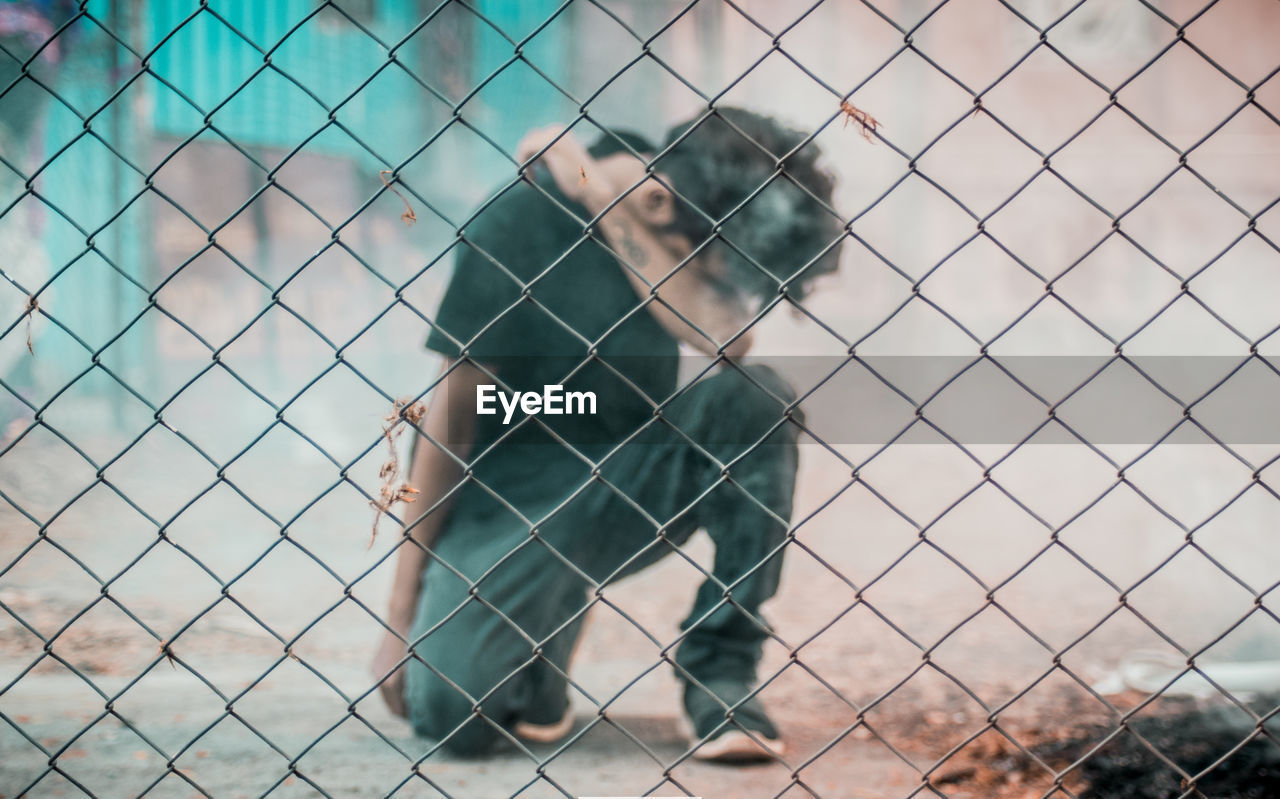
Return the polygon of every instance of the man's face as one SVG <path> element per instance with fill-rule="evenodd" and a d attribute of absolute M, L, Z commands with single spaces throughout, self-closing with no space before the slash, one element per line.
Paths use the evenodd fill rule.
<path fill-rule="evenodd" d="M 598 160 L 598 168 L 605 170 L 614 185 L 626 188 L 636 186 L 619 201 L 619 206 L 625 207 L 631 216 L 639 221 L 670 250 L 683 258 L 691 252 L 694 245 L 684 236 L 666 231 L 674 220 L 675 207 L 674 198 L 667 186 L 671 182 L 661 173 L 648 174 L 644 161 L 628 153 L 617 153 Z M 651 156 L 642 153 L 646 159 Z"/>

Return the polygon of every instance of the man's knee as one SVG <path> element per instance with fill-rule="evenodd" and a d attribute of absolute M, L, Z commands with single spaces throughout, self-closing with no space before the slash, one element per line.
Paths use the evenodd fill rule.
<path fill-rule="evenodd" d="M 485 754 L 503 735 L 497 726 L 509 724 L 513 709 L 514 677 L 506 667 L 512 656 L 509 651 L 481 647 L 486 630 L 469 607 L 415 645 L 413 658 L 406 666 L 405 695 L 409 719 L 416 734 L 439 742 L 445 751 L 462 757 Z"/>
<path fill-rule="evenodd" d="M 447 732 L 440 735 L 424 735 L 439 741 L 442 750 L 453 756 L 468 758 L 482 757 L 493 752 L 502 736 L 498 729 L 489 721 L 477 715 L 461 726 L 452 728 Z"/>
<path fill-rule="evenodd" d="M 443 750 L 457 756 L 472 757 L 487 754 L 502 736 L 496 726 L 500 721 L 486 715 L 486 702 L 482 700 L 479 704 L 469 695 L 466 686 L 454 686 L 419 664 L 418 680 L 411 679 L 407 688 L 407 700 L 410 721 L 415 734 L 439 742 Z"/>

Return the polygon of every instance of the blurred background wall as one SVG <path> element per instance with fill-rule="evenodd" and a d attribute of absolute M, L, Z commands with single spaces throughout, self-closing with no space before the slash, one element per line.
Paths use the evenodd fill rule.
<path fill-rule="evenodd" d="M 402 0 L 359 0 L 337 9 L 300 0 L 266 4 L 223 2 L 201 13 L 183 3 L 101 3 L 59 33 L 56 61 L 47 50 L 31 68 L 59 98 L 11 92 L 0 100 L 0 113 L 31 115 L 39 127 L 5 149 L 39 189 L 10 208 L 3 225 L 14 249 L 33 252 L 25 285 L 37 287 L 56 274 L 41 302 L 68 330 L 34 321 L 40 359 L 21 358 L 22 335 L 0 341 L 6 376 L 46 396 L 74 379 L 91 352 L 160 400 L 176 387 L 172 379 L 240 333 L 225 355 L 264 378 L 314 369 L 309 357 L 332 350 L 295 318 L 304 317 L 335 344 L 344 344 L 385 307 L 397 287 L 427 315 L 446 271 L 452 231 L 509 176 L 513 144 L 532 126 L 573 120 L 583 102 L 593 124 L 631 128 L 652 137 L 715 102 L 765 110 L 816 136 L 839 183 L 838 206 L 855 221 L 840 283 L 814 300 L 814 313 L 852 342 L 876 327 L 908 296 L 910 283 L 947 258 L 923 292 L 983 339 L 995 335 L 1044 290 L 1043 283 L 1016 260 L 1051 278 L 1089 253 L 1054 288 L 1112 339 L 1127 337 L 1177 294 L 1178 280 L 1234 244 L 1196 284 L 1201 296 L 1247 337 L 1260 335 L 1271 321 L 1269 304 L 1253 301 L 1280 289 L 1270 248 L 1240 233 L 1274 198 L 1280 171 L 1273 80 L 1257 86 L 1255 106 L 1245 96 L 1274 66 L 1275 4 L 1242 0 L 1220 3 L 1192 23 L 1187 36 L 1230 77 L 1175 40 L 1175 28 L 1138 3 L 1089 3 L 1054 29 L 1049 42 L 1076 67 L 1042 47 L 1032 26 L 998 3 L 947 3 L 914 28 L 931 6 L 922 2 L 824 3 L 796 22 L 806 8 L 794 3 L 697 4 L 668 26 L 684 5 L 672 2 L 575 3 L 478 1 L 475 10 Z M 923 303 L 915 303 L 863 347 L 868 352 L 968 352 L 973 342 Z M 998 344 L 1010 351 L 1093 352 L 1113 345 L 1051 302 Z M 1130 345 L 1160 352 L 1237 347 L 1240 341 L 1184 301 Z M 384 368 L 407 356 L 422 364 L 420 321 L 383 319 L 353 344 Z M 383 193 L 369 209 L 381 169 L 395 169 L 414 193 L 418 225 L 399 224 L 396 197 Z M 850 102 L 878 118 L 888 145 L 870 145 L 838 119 L 839 95 L 852 91 Z M 778 351 L 814 353 L 840 344 L 812 329 L 762 338 Z M 1049 0 L 1010 4 L 1030 22 L 1045 26 L 1070 6 Z M 93 369 L 71 388 L 91 397 L 119 395 L 120 387 Z M 243 331 L 287 280 L 281 296 L 296 315 L 275 308 Z M 19 197 L 25 179 L 10 168 L 3 177 L 6 198 Z M 134 78 L 136 61 L 123 45 L 147 54 L 153 74 Z M 1164 3 L 1157 8 L 1177 19 L 1195 3 Z M 1120 214 L 1122 233 L 1089 252 Z M 6 284 L 15 313 L 24 310 L 22 291 Z M 1189 147 L 1188 163 L 1205 182 L 1174 168 Z M 512 44 L 535 33 L 514 64 Z M 157 286 L 162 313 L 145 305 Z M 415 386 L 388 376 L 396 394 Z M 341 245 L 320 250 L 336 227 Z M 977 217 L 992 236 L 974 236 Z M 1265 231 L 1274 211 L 1254 220 Z M 910 50 L 897 27 L 912 30 Z"/>

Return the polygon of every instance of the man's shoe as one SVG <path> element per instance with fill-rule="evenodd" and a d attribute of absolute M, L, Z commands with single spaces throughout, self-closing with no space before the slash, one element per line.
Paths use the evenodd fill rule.
<path fill-rule="evenodd" d="M 555 743 L 569 734 L 574 726 L 574 720 L 567 678 L 546 659 L 533 661 L 527 668 L 532 698 L 530 706 L 524 709 L 519 720 L 512 727 L 512 733 L 517 737 L 527 741 L 544 744 Z M 582 639 L 581 630 L 571 633 L 561 632 L 554 646 L 561 646 L 567 641 L 571 646 L 566 659 L 566 665 L 572 661 Z"/>
<path fill-rule="evenodd" d="M 686 683 L 683 700 L 694 759 L 723 762 L 752 762 L 783 757 L 785 748 L 777 729 L 770 720 L 756 697 L 742 701 L 751 691 L 750 686 L 741 682 L 711 680 L 703 683 L 706 689 Z"/>
<path fill-rule="evenodd" d="M 541 683 L 534 689 L 532 701 L 521 713 L 518 721 L 512 726 L 511 731 L 517 738 L 536 743 L 553 743 L 563 738 L 572 730 L 574 722 L 571 703 L 565 686 L 562 681 L 556 686 Z"/>
<path fill-rule="evenodd" d="M 571 708 L 566 707 L 563 717 L 557 721 L 545 724 L 541 724 L 528 721 L 519 721 L 513 726 L 512 731 L 515 736 L 527 741 L 545 744 L 554 743 L 564 738 L 573 729 L 574 719 Z"/>

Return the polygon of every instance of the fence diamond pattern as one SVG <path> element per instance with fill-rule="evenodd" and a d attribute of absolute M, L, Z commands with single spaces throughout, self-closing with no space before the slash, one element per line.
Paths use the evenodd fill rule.
<path fill-rule="evenodd" d="M 7 305 L 3 386 L 12 411 L 0 455 L 8 532 L 0 557 L 0 600 L 9 659 L 0 684 L 0 716 L 19 770 L 7 772 L 3 795 L 113 795 L 83 767 L 103 726 L 118 730 L 152 767 L 127 793 L 219 795 L 194 762 L 217 728 L 235 722 L 276 758 L 250 783 L 260 796 L 307 789 L 325 796 L 356 795 L 317 765 L 336 735 L 356 729 L 395 757 L 394 775 L 362 786 L 378 795 L 472 795 L 440 773 L 441 743 L 411 739 L 382 711 L 374 678 L 355 679 L 307 647 L 308 636 L 339 618 L 384 630 L 382 584 L 399 547 L 418 546 L 398 526 L 431 508 L 389 503 L 375 472 L 388 450 L 401 453 L 438 378 L 406 382 L 395 352 L 379 360 L 390 324 L 422 341 L 435 313 L 418 288 L 446 270 L 468 223 L 488 206 L 439 194 L 431 176 L 467 181 L 467 167 L 421 166 L 464 139 L 478 163 L 473 183 L 523 181 L 510 133 L 542 122 L 517 106 L 501 127 L 489 93 L 514 75 L 573 111 L 556 120 L 586 139 L 603 127 L 594 110 L 638 72 L 672 87 L 692 114 L 707 119 L 744 100 L 768 112 L 775 97 L 744 93 L 763 69 L 785 69 L 810 110 L 805 139 L 889 165 L 837 193 L 842 237 L 829 245 L 895 287 L 890 300 L 866 299 L 863 325 L 841 324 L 821 292 L 801 301 L 780 290 L 751 323 L 766 328 L 781 311 L 820 338 L 825 359 L 775 426 L 800 426 L 809 469 L 826 471 L 790 523 L 785 550 L 839 600 L 774 628 L 760 695 L 800 673 L 838 720 L 785 759 L 785 775 L 754 795 L 856 796 L 822 770 L 856 740 L 911 778 L 873 795 L 963 795 L 949 778 L 980 742 L 999 738 L 1005 758 L 1035 776 L 1033 796 L 1081 796 L 1080 770 L 1114 741 L 1134 739 L 1180 780 L 1178 796 L 1197 796 L 1216 770 L 1257 742 L 1275 744 L 1272 714 L 1201 663 L 1213 648 L 1239 631 L 1274 628 L 1277 573 L 1248 567 L 1261 537 L 1221 550 L 1214 525 L 1255 501 L 1274 526 L 1276 452 L 1230 439 L 1201 413 L 1241 373 L 1277 376 L 1274 301 L 1257 310 L 1280 270 L 1275 196 L 1199 160 L 1245 124 L 1272 147 L 1280 133 L 1274 64 L 1244 75 L 1196 34 L 1226 3 L 1186 8 L 1133 0 L 1112 24 L 1131 64 L 1102 70 L 1094 52 L 1067 44 L 1103 0 L 1060 3 L 990 2 L 982 12 L 1003 18 L 1010 58 L 991 70 L 939 38 L 965 3 L 860 2 L 840 6 L 893 45 L 867 49 L 853 79 L 835 74 L 801 36 L 830 22 L 836 0 L 768 5 L 715 0 L 650 5 L 644 26 L 627 3 L 567 0 L 512 31 L 495 3 L 423 2 L 398 30 L 377 23 L 370 3 L 316 2 L 265 40 L 233 3 L 188 3 L 169 29 L 142 36 L 147 6 L 82 2 L 51 18 L 46 36 L 3 37 L 6 107 L 38 103 L 79 126 L 36 147 L 17 137 L 3 148 Z M 657 741 L 615 708 L 669 666 L 681 635 L 659 630 L 597 581 L 592 613 L 608 616 L 648 664 L 604 692 L 571 674 L 579 720 L 571 736 L 549 748 L 511 739 L 513 782 L 500 795 L 581 795 L 572 770 L 557 768 L 605 727 L 626 739 L 624 755 L 652 768 L 626 792 L 696 792 L 682 774 L 699 746 Z M 1189 674 L 1212 686 L 1212 696 L 1245 720 L 1233 743 L 1193 768 L 1133 725 Z M 1062 408 L 1116 368 L 1176 405 L 1176 419 L 1124 453 L 1077 427 Z M 817 401 L 830 382 L 851 371 L 870 376 L 912 409 L 881 445 L 854 448 L 790 410 Z M 1039 408 L 1039 420 L 999 447 L 967 440 L 934 411 L 947 391 L 983 369 L 1001 375 Z M 1123 616 L 1179 663 L 1139 698 L 1115 703 L 1074 656 Z M 1110 719 L 1107 730 L 1066 762 L 1052 762 L 1011 719 L 1049 684 L 1064 685 Z M 1023 376 L 1005 343 L 1050 311 L 1105 353 L 1053 393 Z M 1013 687 L 992 695 L 944 657 L 949 644 L 992 617 L 1033 651 Z M 1155 329 L 1188 323 L 1189 312 L 1225 347 L 1213 376 L 1188 393 L 1135 354 Z M 906 533 L 852 574 L 807 530 L 853 495 Z M 925 389 L 904 385 L 877 361 L 886 337 L 926 316 L 951 331 L 950 371 Z M 1186 568 L 1208 577 L 1182 592 L 1243 592 L 1205 636 L 1184 637 L 1140 600 L 1144 588 Z M 872 691 L 859 692 L 814 651 L 855 617 L 874 623 L 902 654 Z M 1173 544 L 1117 569 L 1072 528 L 1124 495 L 1130 515 L 1170 529 Z M 876 598 L 924 557 L 967 586 L 963 607 L 936 610 L 925 633 Z M 987 569 L 984 543 L 948 541 L 946 527 L 980 494 L 1032 526 L 1011 567 Z M 895 718 L 922 678 L 938 678 L 970 708 L 966 722 L 925 758 Z M 286 146 L 249 140 L 235 105 L 266 81 L 309 104 L 308 129 Z M 279 740 L 271 716 L 254 709 L 262 689 L 284 678 L 315 682 L 335 712 L 303 740 Z M 252 64 L 214 98 L 155 66 L 180 62 L 191 31 L 213 31 Z M 958 464 L 946 501 L 922 502 L 886 477 L 883 464 L 921 432 Z M 1181 467 L 1150 467 L 1187 434 L 1231 477 L 1192 513 L 1151 484 Z M 320 89 L 284 57 L 304 38 L 334 27 L 374 56 L 368 68 Z M 1051 136 L 1001 94 L 1035 67 L 1090 101 Z M 1045 563 L 1063 564 L 1106 600 L 1086 607 L 1045 599 L 1074 623 L 1050 632 L 1017 598 Z M 1172 251 L 1144 215 L 1176 187 L 1179 197 L 1213 197 L 1212 240 L 1196 251 Z M 179 735 L 135 722 L 133 699 L 166 671 L 212 709 Z M 1052 486 L 1059 505 L 1047 508 L 1018 473 L 1049 432 L 1108 477 Z M 67 643 L 107 611 L 150 644 L 106 680 Z M 1118 303 L 1122 313 L 1080 288 L 1100 256 L 1121 246 L 1165 292 Z M 1215 107 L 1196 99 L 1191 127 L 1126 98 L 1171 65 L 1214 87 Z M 541 43 L 572 20 L 612 47 L 614 71 L 574 75 L 540 62 Z M 677 51 L 696 15 L 711 15 L 747 45 L 719 60 L 720 82 L 691 80 Z M 1094 224 L 1049 258 L 1023 256 L 1027 230 L 1004 220 L 1049 191 L 1056 199 L 1021 215 L 1053 228 L 1052 209 L 1083 206 Z M 161 556 L 184 581 L 216 583 L 169 625 L 130 597 Z M 448 26 L 486 38 L 501 57 L 468 77 L 418 55 L 423 35 Z M 270 204 L 289 208 L 306 251 L 286 268 L 269 267 L 241 234 Z M 210 675 L 191 638 L 243 632 L 263 641 L 252 678 L 232 683 Z M 299 621 L 243 596 L 254 591 L 287 605 L 290 586 L 253 587 L 275 557 L 328 586 L 324 602 Z M 178 532 L 214 498 L 238 507 L 234 528 L 266 532 L 234 558 Z M 70 676 L 80 715 L 56 736 L 32 720 L 24 689 L 53 671 Z M 377 140 L 356 112 L 392 79 L 390 102 L 428 107 L 410 142 Z M 362 521 L 341 533 L 363 555 L 374 507 L 387 511 L 370 554 L 356 569 L 302 531 L 333 508 Z M 344 207 L 318 200 L 305 175 L 318 151 L 360 164 L 359 200 Z M 212 328 L 174 289 L 211 258 L 226 267 L 225 318 Z M 48 177 L 87 147 L 109 166 L 91 214 Z M 401 214 L 436 237 L 407 269 L 378 253 L 376 226 Z M 92 40 L 114 53 L 108 90 L 94 96 L 52 66 Z M 1095 139 L 1121 127 L 1152 156 L 1108 184 L 1078 164 L 1109 156 Z M 338 260 L 375 301 L 325 307 L 300 286 Z M 211 146 L 252 176 L 237 195 L 208 174 L 194 190 L 171 175 Z M 359 419 L 356 440 L 327 434 L 322 398 L 332 385 L 391 416 Z M 942 98 L 919 123 L 876 88 L 909 62 L 922 97 Z M 275 489 L 258 457 L 283 449 L 316 464 L 322 480 Z M 117 546 L 105 521 L 89 554 L 67 525 L 104 502 L 135 531 Z M 241 368 L 265 326 L 321 355 Z M 142 140 L 137 130 L 139 91 L 180 109 L 185 128 Z M 84 306 L 123 308 L 90 331 L 72 296 L 90 263 L 115 290 Z M 42 270 L 24 267 L 19 229 L 35 214 L 61 238 Z M 919 235 L 933 244 L 915 249 L 882 232 L 920 200 L 939 211 Z M 202 242 L 150 270 L 140 252 L 170 253 L 150 238 L 176 218 Z M 89 385 L 119 400 L 105 438 L 74 417 Z M 185 402 L 219 423 L 212 396 L 259 409 L 205 435 L 183 423 Z M 77 572 L 60 605 L 26 589 L 49 557 Z M 999 155 L 953 183 L 974 124 Z M 187 369 L 144 371 L 136 358 L 167 359 L 165 336 L 185 342 Z M 703 557 L 673 548 L 691 586 L 709 574 Z M 965 271 L 975 250 L 1007 266 L 1000 276 Z M 115 477 L 141 461 L 161 472 L 149 482 Z M 188 210 L 193 190 L 221 203 Z M 918 715 L 954 712 L 921 699 Z M 528 546 L 546 546 L 533 518 Z M 273 368 L 297 378 L 271 385 Z"/>

